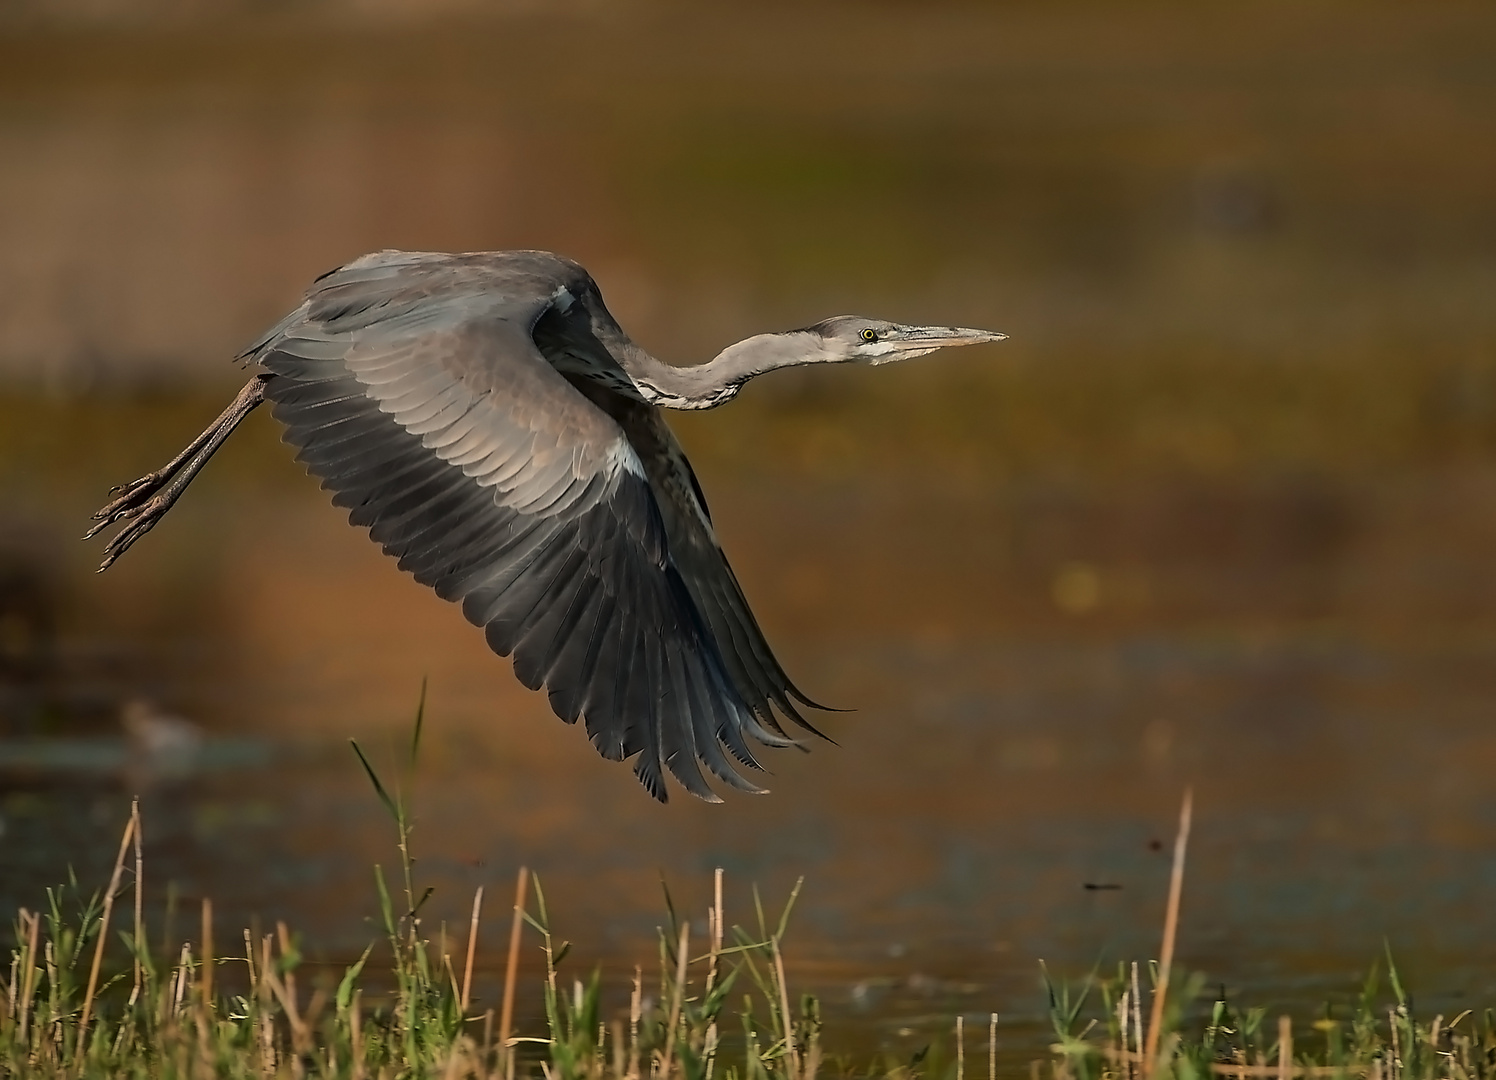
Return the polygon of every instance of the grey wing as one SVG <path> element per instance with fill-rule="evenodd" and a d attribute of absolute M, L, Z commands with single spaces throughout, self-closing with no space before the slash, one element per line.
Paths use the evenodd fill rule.
<path fill-rule="evenodd" d="M 755 768 L 745 735 L 771 746 L 789 742 L 760 725 L 725 666 L 670 555 L 655 495 L 623 430 L 576 391 L 537 351 L 528 331 L 548 305 L 547 294 L 518 300 L 434 287 L 399 290 L 398 276 L 342 290 L 383 293 L 373 304 L 327 288 L 247 355 L 272 374 L 265 391 L 301 461 L 401 567 L 462 609 L 499 655 L 513 655 L 517 677 L 534 690 L 546 686 L 553 710 L 568 723 L 583 719 L 592 743 L 608 759 L 635 758 L 634 772 L 655 797 L 666 799 L 662 765 L 695 795 L 716 801 L 697 763 L 737 789 L 758 791 L 733 769 L 722 749 Z"/>
<path fill-rule="evenodd" d="M 826 738 L 799 713 L 794 703 L 827 710 L 807 697 L 792 683 L 770 649 L 715 534 L 700 486 L 679 444 L 657 408 L 646 405 L 619 408 L 615 414 L 640 456 L 660 506 L 672 558 L 716 643 L 729 675 L 759 719 L 783 735 L 774 713 L 775 706 L 801 728 Z"/>

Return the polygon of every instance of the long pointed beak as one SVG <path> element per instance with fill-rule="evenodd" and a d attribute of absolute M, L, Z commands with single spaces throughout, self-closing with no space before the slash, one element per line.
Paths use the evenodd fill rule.
<path fill-rule="evenodd" d="M 886 339 L 891 347 L 888 351 L 870 361 L 874 365 L 918 357 L 943 348 L 1002 341 L 1008 336 L 999 332 L 967 328 L 932 326 L 900 327 Z"/>
<path fill-rule="evenodd" d="M 1007 335 L 993 331 L 956 327 L 922 326 L 903 328 L 896 339 L 901 344 L 906 343 L 913 347 L 941 348 L 993 342 L 1007 339 Z"/>

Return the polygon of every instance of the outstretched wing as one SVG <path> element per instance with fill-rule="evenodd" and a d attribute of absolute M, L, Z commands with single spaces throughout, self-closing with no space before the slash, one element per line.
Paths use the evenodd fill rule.
<path fill-rule="evenodd" d="M 646 471 L 621 427 L 560 376 L 534 345 L 530 330 L 580 268 L 553 257 L 391 255 L 362 259 L 320 280 L 303 306 L 245 355 L 273 374 L 265 393 L 301 461 L 401 567 L 463 609 L 497 654 L 513 656 L 517 677 L 534 690 L 546 686 L 554 712 L 568 723 L 583 719 L 593 745 L 610 760 L 635 757 L 634 772 L 655 797 L 665 800 L 664 767 L 693 794 L 716 801 L 697 764 L 737 789 L 759 791 L 734 770 L 725 752 L 757 769 L 747 738 L 772 746 L 791 742 L 756 718 L 669 552 L 667 531 Z"/>

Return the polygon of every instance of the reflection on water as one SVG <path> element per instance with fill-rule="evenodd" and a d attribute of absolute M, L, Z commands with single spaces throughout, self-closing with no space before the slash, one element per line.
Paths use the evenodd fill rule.
<path fill-rule="evenodd" d="M 754 883 L 772 905 L 806 875 L 789 961 L 796 984 L 822 991 L 842 1041 L 912 1050 L 957 1011 L 1001 1011 L 1010 1053 L 1039 1045 L 1037 959 L 1061 974 L 1155 952 L 1174 811 L 1186 783 L 1198 794 L 1179 959 L 1255 1002 L 1290 1007 L 1348 992 L 1387 937 L 1424 1003 L 1447 1010 L 1490 1000 L 1496 693 L 1496 307 L 1492 307 L 1496 100 L 1490 7 L 1432 4 L 1234 12 L 1012 6 L 739 12 L 523 11 L 481 19 L 309 23 L 291 10 L 236 22 L 11 28 L 0 45 L 0 798 L 0 915 L 68 875 L 102 883 L 132 791 L 144 792 L 147 871 L 159 933 L 167 881 L 187 903 L 210 894 L 228 925 L 286 918 L 324 959 L 360 951 L 375 909 L 370 866 L 395 859 L 389 826 L 344 741 L 354 735 L 383 762 L 403 743 L 422 679 L 431 685 L 427 743 L 415 787 L 419 873 L 437 886 L 434 918 L 464 921 L 473 887 L 503 898 L 519 864 L 537 869 L 579 969 L 602 960 L 614 992 L 651 948 L 663 877 L 681 910 L 704 913 L 712 868 L 727 869 L 729 916 L 750 923 Z M 858 710 L 825 720 L 838 745 L 773 755 L 769 798 L 658 806 L 521 687 L 456 612 L 404 578 L 299 475 L 265 415 L 251 419 L 162 526 L 102 579 L 76 536 L 108 486 L 156 466 L 214 415 L 223 363 L 329 265 L 380 248 L 557 248 L 589 265 L 625 326 L 664 356 L 702 357 L 734 337 L 851 310 L 1009 331 L 1003 349 L 890 370 L 782 374 L 718 413 L 678 418 L 736 570 L 789 671 L 814 697 Z M 492 999 L 498 914 L 479 953 Z"/>

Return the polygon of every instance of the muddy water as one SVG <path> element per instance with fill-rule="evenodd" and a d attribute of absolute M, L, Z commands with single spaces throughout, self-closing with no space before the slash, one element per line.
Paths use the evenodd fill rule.
<path fill-rule="evenodd" d="M 1443 1010 L 1491 1000 L 1496 695 L 1496 353 L 1492 347 L 1493 25 L 1485 9 L 1431 5 L 1336 17 L 944 11 L 920 20 L 896 11 L 694 19 L 645 11 L 409 25 L 357 20 L 319 37 L 290 22 L 34 28 L 0 39 L 0 369 L 0 604 L 0 906 L 33 905 L 68 869 L 101 882 L 131 793 L 142 791 L 158 935 L 169 881 L 186 906 L 210 894 L 225 925 L 286 918 L 329 963 L 356 954 L 371 936 L 372 866 L 395 861 L 391 830 L 345 743 L 354 736 L 391 772 L 425 679 L 429 718 L 414 792 L 420 877 L 436 887 L 432 919 L 463 923 L 474 887 L 490 890 L 480 993 L 492 998 L 504 897 L 520 864 L 538 871 L 579 972 L 602 962 L 614 1004 L 662 918 L 661 878 L 682 910 L 703 915 L 714 867 L 726 869 L 728 917 L 749 924 L 755 883 L 772 906 L 804 875 L 788 961 L 795 985 L 822 993 L 839 1043 L 911 1052 L 960 1013 L 1002 1012 L 1008 1054 L 1042 1045 L 1038 960 L 1064 976 L 1156 953 L 1174 816 L 1185 785 L 1198 799 L 1179 960 L 1252 1002 L 1298 1009 L 1349 993 L 1388 940 L 1422 1000 Z M 812 696 L 856 711 L 824 719 L 835 743 L 771 756 L 770 797 L 658 806 L 521 687 L 456 613 L 404 579 L 299 476 L 266 416 L 252 420 L 169 519 L 104 579 L 72 538 L 106 486 L 160 463 L 232 392 L 218 362 L 279 314 L 305 279 L 354 253 L 382 247 L 555 247 L 588 262 L 626 326 L 667 357 L 702 356 L 734 336 L 848 309 L 997 326 L 1014 334 L 1001 352 L 928 361 L 916 370 L 785 375 L 717 414 L 680 420 L 738 574 L 784 664 Z M 891 40 L 906 50 L 894 71 L 866 62 Z M 121 726 L 132 700 L 156 726 Z"/>

